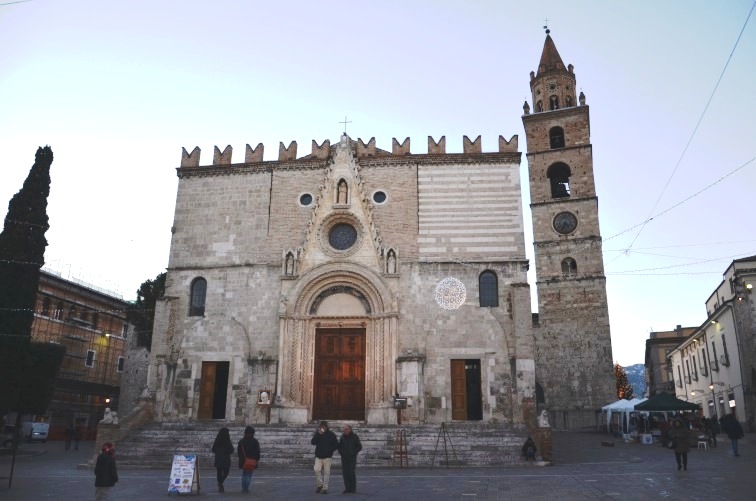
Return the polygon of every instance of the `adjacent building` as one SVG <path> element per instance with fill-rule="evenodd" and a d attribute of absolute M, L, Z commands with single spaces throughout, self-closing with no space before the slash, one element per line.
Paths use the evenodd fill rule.
<path fill-rule="evenodd" d="M 67 350 L 55 384 L 53 399 L 49 407 L 47 419 L 50 423 L 50 439 L 62 439 L 68 427 L 79 427 L 83 439 L 94 438 L 97 423 L 102 417 L 106 406 L 117 410 L 120 388 L 121 374 L 124 369 L 124 352 L 130 326 L 126 318 L 127 303 L 117 294 L 77 280 L 65 279 L 53 272 L 42 269 L 40 275 L 32 333 L 33 341 L 61 344 Z"/>
<path fill-rule="evenodd" d="M 725 271 L 723 280 L 706 301 L 707 319 L 693 334 L 670 353 L 668 357 L 672 366 L 676 393 L 678 397 L 701 405 L 707 417 L 719 417 L 732 411 L 748 431 L 755 431 L 756 402 L 754 392 L 756 385 L 756 304 L 752 290 L 756 282 L 756 256 L 733 261 Z"/>
<path fill-rule="evenodd" d="M 673 393 L 675 386 L 673 374 L 673 366 L 668 356 L 677 346 L 691 335 L 696 332 L 697 327 L 684 327 L 678 325 L 673 331 L 665 331 L 651 332 L 646 342 L 645 359 L 646 398 L 654 396 L 660 392 Z"/>

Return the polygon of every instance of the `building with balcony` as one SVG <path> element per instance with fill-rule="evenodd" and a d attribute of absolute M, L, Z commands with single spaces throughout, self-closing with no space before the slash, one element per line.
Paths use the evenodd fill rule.
<path fill-rule="evenodd" d="M 668 357 L 672 367 L 677 397 L 699 404 L 707 417 L 720 417 L 727 413 L 734 412 L 738 420 L 745 425 L 744 429 L 751 432 L 755 431 L 756 399 L 753 391 L 756 386 L 756 307 L 752 292 L 756 277 L 756 256 L 733 261 L 725 271 L 723 280 L 706 301 L 707 319 L 693 334 L 671 351 Z"/>

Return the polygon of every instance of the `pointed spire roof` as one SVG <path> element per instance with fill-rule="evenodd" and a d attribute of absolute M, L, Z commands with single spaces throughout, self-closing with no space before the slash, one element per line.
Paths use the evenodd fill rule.
<path fill-rule="evenodd" d="M 547 34 L 542 54 L 538 68 L 537 76 L 539 76 L 545 73 L 555 71 L 565 71 L 565 66 L 549 33 Z"/>

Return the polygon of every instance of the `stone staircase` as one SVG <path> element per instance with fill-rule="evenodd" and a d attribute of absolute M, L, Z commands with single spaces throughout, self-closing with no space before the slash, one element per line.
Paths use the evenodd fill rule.
<path fill-rule="evenodd" d="M 200 467 L 212 467 L 214 458 L 211 448 L 218 429 L 224 426 L 229 427 L 234 445 L 242 437 L 244 428 L 222 422 L 195 422 L 191 423 L 153 423 L 132 432 L 116 444 L 118 465 L 137 467 L 170 469 L 173 454 L 198 454 Z M 527 431 L 506 429 L 500 425 L 467 422 L 447 424 L 447 449 L 450 466 L 515 466 L 525 464 L 521 456 L 521 448 L 527 436 Z M 282 467 L 303 468 L 312 466 L 315 448 L 309 443 L 317 425 L 293 425 L 272 424 L 268 425 L 254 425 L 261 449 L 261 464 Z M 446 466 L 443 435 L 440 436 L 441 424 L 428 425 L 408 425 L 403 427 L 407 438 L 407 462 L 410 467 L 430 467 L 435 453 L 434 466 Z M 397 426 L 352 424 L 363 445 L 358 461 L 361 467 L 392 467 L 397 431 Z M 339 436 L 342 424 L 334 422 L 331 429 Z M 339 466 L 340 460 L 337 452 L 334 456 L 334 464 Z"/>

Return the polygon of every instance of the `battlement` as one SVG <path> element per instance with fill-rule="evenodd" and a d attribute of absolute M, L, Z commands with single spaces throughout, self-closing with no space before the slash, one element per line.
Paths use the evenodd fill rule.
<path fill-rule="evenodd" d="M 392 148 L 391 152 L 377 148 L 375 137 L 371 137 L 366 143 L 361 137 L 356 142 L 350 138 L 349 143 L 357 159 L 367 158 L 394 157 L 412 155 L 410 148 L 411 143 L 409 136 L 400 143 L 396 138 L 392 138 Z M 314 139 L 311 145 L 311 153 L 301 157 L 297 157 L 298 143 L 292 140 L 287 147 L 283 142 L 279 142 L 278 157 L 278 162 L 291 162 L 299 160 L 328 160 L 334 152 L 336 146 L 331 144 L 330 140 L 326 139 L 319 145 Z M 466 134 L 462 139 L 462 155 L 483 155 L 482 143 L 480 134 L 472 141 Z M 222 152 L 217 145 L 214 149 L 212 166 L 221 166 L 233 164 L 232 159 L 233 147 L 228 144 Z M 183 147 L 180 168 L 195 168 L 200 166 L 201 149 L 196 147 L 189 153 Z M 431 135 L 427 137 L 427 155 L 447 155 L 446 146 L 446 136 L 441 136 L 437 142 Z M 247 143 L 243 164 L 263 163 L 264 146 L 261 142 L 254 149 Z M 514 135 L 508 140 L 500 135 L 498 139 L 498 152 L 489 153 L 518 153 L 518 136 Z"/>

